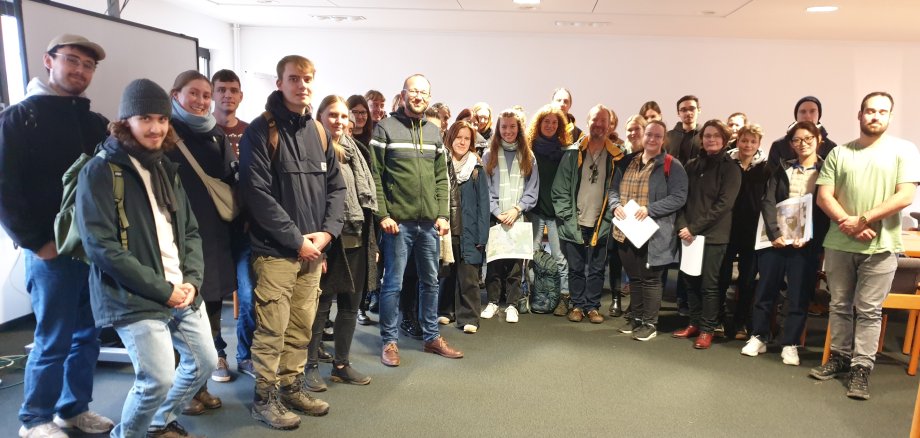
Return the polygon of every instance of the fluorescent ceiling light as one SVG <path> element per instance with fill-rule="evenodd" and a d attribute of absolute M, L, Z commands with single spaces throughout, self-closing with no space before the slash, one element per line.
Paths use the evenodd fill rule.
<path fill-rule="evenodd" d="M 513 0 L 513 3 L 520 5 L 535 6 L 540 4 L 540 0 Z"/>
<path fill-rule="evenodd" d="M 836 6 L 816 6 L 812 7 L 809 7 L 805 10 L 810 13 L 819 13 L 836 12 L 839 8 Z"/>

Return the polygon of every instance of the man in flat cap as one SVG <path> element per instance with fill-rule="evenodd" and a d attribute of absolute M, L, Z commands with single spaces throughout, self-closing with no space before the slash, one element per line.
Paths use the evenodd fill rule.
<path fill-rule="evenodd" d="M 64 34 L 53 38 L 42 58 L 49 79 L 33 78 L 28 85 L 25 100 L 0 113 L 0 223 L 16 245 L 24 249 L 27 288 L 36 320 L 33 348 L 28 359 L 24 381 L 24 401 L 19 412 L 20 437 L 67 437 L 62 429 L 77 429 L 85 433 L 105 433 L 113 428 L 113 421 L 88 410 L 92 395 L 94 369 L 100 351 L 99 332 L 95 327 L 88 286 L 89 266 L 84 262 L 57 254 L 52 223 L 60 207 L 63 189 L 61 177 L 83 151 L 92 154 L 96 145 L 106 137 L 107 118 L 90 110 L 90 100 L 84 96 L 99 62 L 106 57 L 103 48 L 81 36 Z"/>

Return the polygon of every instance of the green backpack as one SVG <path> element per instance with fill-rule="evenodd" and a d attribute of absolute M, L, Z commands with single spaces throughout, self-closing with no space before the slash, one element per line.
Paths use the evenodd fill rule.
<path fill-rule="evenodd" d="M 58 254 L 65 255 L 89 263 L 86 253 L 83 248 L 79 230 L 75 216 L 76 194 L 79 174 L 82 168 L 94 157 L 83 152 L 62 176 L 63 192 L 61 207 L 55 218 L 54 224 L 55 240 Z M 124 207 L 124 181 L 121 167 L 113 163 L 108 162 L 113 178 L 113 195 L 119 218 L 120 239 L 123 248 L 128 250 L 127 229 L 129 224 Z M 100 151 L 95 155 L 103 158 L 107 157 L 105 151 Z"/>

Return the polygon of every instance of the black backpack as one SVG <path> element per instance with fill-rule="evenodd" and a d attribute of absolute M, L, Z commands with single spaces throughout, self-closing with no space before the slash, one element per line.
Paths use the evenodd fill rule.
<path fill-rule="evenodd" d="M 558 304 L 560 299 L 560 276 L 556 262 L 554 257 L 541 248 L 534 252 L 533 260 L 531 263 L 534 273 L 534 280 L 529 292 L 530 310 L 534 313 L 543 314 L 552 313 Z"/>

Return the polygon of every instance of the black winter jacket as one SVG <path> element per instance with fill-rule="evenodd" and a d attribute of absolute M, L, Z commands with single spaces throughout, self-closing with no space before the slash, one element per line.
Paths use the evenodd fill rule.
<path fill-rule="evenodd" d="M 173 285 L 166 280 L 153 212 L 144 183 L 128 155 L 114 137 L 109 137 L 101 147 L 106 154 L 105 158 L 96 156 L 85 165 L 79 174 L 76 204 L 76 216 L 84 248 L 91 263 L 89 285 L 94 318 L 97 327 L 113 324 L 134 322 L 147 319 L 168 320 L 171 316 L 172 309 L 166 305 L 173 291 Z M 164 158 L 164 165 L 170 178 L 177 202 L 177 208 L 171 219 L 184 280 L 200 291 L 204 268 L 198 225 L 180 180 L 177 176 L 177 165 Z M 124 249 L 120 240 L 119 221 L 113 196 L 113 174 L 107 162 L 115 163 L 122 169 L 124 184 L 124 206 L 128 221 L 127 233 L 128 249 Z M 193 306 L 200 306 L 203 297 L 197 293 Z"/>
<path fill-rule="evenodd" d="M 792 159 L 783 162 L 779 165 L 770 165 L 771 176 L 768 182 L 762 204 L 762 212 L 764 219 L 764 225 L 768 237 L 772 241 L 779 237 L 780 230 L 777 221 L 776 204 L 789 198 L 789 190 L 790 182 L 786 171 L 796 160 Z M 813 193 L 812 210 L 813 237 L 812 241 L 816 242 L 820 249 L 830 224 L 829 218 L 817 204 L 817 193 Z M 820 159 L 815 165 L 819 173 L 824 159 Z"/>
<path fill-rule="evenodd" d="M 732 219 L 732 209 L 738 194 L 741 182 L 741 170 L 724 149 L 715 155 L 703 155 L 690 161 L 686 166 L 689 185 L 686 205 L 678 215 L 676 229 L 688 228 L 692 235 L 701 235 L 706 237 L 705 244 L 728 244 L 730 238 Z"/>
<path fill-rule="evenodd" d="M 106 138 L 107 119 L 101 115 L 90 111 L 90 101 L 82 97 L 70 97 L 51 95 L 33 95 L 0 113 L 0 222 L 15 244 L 32 251 L 38 251 L 44 244 L 54 240 L 53 223 L 61 204 L 63 192 L 62 177 L 64 173 L 82 153 L 92 154 L 96 146 Z"/>
<path fill-rule="evenodd" d="M 667 132 L 667 143 L 668 153 L 679 159 L 680 162 L 689 164 L 690 160 L 696 158 L 704 153 L 701 148 L 700 129 L 699 123 L 694 130 L 684 132 L 682 122 L 677 122 L 674 128 Z"/>
<path fill-rule="evenodd" d="M 739 191 L 732 212 L 731 242 L 739 247 L 753 250 L 761 207 L 767 183 L 772 170 L 765 159 L 764 160 L 751 165 L 747 170 L 741 170 L 741 181 Z"/>
<path fill-rule="evenodd" d="M 274 91 L 267 99 L 266 108 L 273 116 L 278 130 L 279 142 L 273 159 L 270 152 L 268 122 L 261 116 L 252 121 L 240 141 L 240 193 L 252 220 L 250 230 L 253 254 L 295 259 L 307 233 L 326 232 L 337 238 L 343 228 L 345 185 L 331 141 L 327 132 L 328 148 L 324 153 L 315 125 L 309 113 L 303 115 L 292 112 L 286 108 L 280 91 Z"/>

